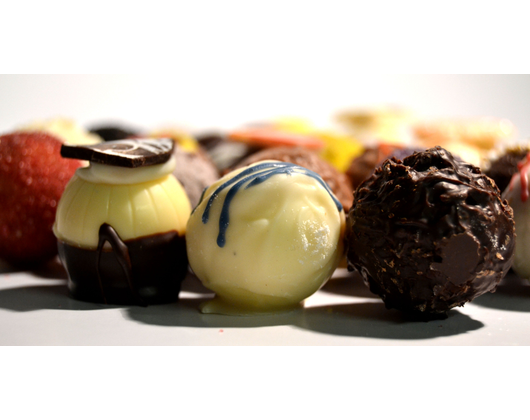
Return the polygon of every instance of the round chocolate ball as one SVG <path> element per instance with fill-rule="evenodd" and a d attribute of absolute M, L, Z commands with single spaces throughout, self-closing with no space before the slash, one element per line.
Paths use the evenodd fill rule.
<path fill-rule="evenodd" d="M 347 219 L 347 256 L 350 270 L 357 269 L 372 292 L 379 295 L 384 301 L 387 308 L 430 314 L 442 314 L 456 306 L 460 306 L 487 292 L 494 291 L 511 266 L 514 254 L 515 237 L 513 213 L 507 202 L 501 199 L 499 191 L 491 179 L 481 173 L 479 168 L 456 159 L 440 146 L 408 156 L 402 161 L 394 158 L 386 161 L 355 191 L 355 200 Z"/>

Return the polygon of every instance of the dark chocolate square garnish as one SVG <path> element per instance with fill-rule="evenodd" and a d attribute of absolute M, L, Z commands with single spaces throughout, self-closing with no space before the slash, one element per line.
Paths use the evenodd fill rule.
<path fill-rule="evenodd" d="M 133 168 L 161 164 L 167 162 L 170 158 L 174 148 L 174 143 L 172 139 L 165 138 L 163 139 L 131 139 L 111 141 L 101 143 L 93 145 L 73 145 L 63 144 L 61 148 L 61 156 L 67 158 L 73 158 L 107 165 Z"/>

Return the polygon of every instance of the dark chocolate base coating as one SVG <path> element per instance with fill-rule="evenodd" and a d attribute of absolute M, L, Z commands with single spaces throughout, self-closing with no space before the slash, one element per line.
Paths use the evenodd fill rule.
<path fill-rule="evenodd" d="M 461 306 L 484 293 L 493 291 L 508 271 L 513 261 L 515 238 L 513 215 L 510 205 L 500 198 L 499 190 L 492 181 L 473 166 L 454 159 L 451 154 L 439 147 L 407 157 L 402 161 L 395 159 L 388 160 L 355 191 L 355 201 L 347 219 L 347 256 L 350 270 L 357 269 L 372 292 L 380 296 L 388 308 L 435 314 L 444 312 L 456 306 Z"/>
<path fill-rule="evenodd" d="M 68 287 L 71 295 L 74 299 L 91 302 L 118 305 L 135 305 L 142 306 L 174 302 L 178 299 L 182 281 L 187 274 L 188 266 L 185 238 L 176 231 L 122 242 L 126 248 L 129 262 L 115 246 L 111 249 L 82 249 L 58 240 L 59 256 L 68 273 Z"/>

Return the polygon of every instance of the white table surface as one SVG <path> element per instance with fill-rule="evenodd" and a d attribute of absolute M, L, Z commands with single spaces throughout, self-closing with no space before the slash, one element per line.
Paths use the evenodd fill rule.
<path fill-rule="evenodd" d="M 284 314 L 252 317 L 241 317 L 201 314 L 197 309 L 200 302 L 213 296 L 195 277 L 189 275 L 184 282 L 179 301 L 175 303 L 145 307 L 126 307 L 108 306 L 77 301 L 69 298 L 66 283 L 66 274 L 60 264 L 55 261 L 34 272 L 21 272 L 0 263 L 0 345 L 169 345 L 188 346 L 261 345 L 366 346 L 419 346 L 530 345 L 530 283 L 510 274 L 498 288 L 496 293 L 484 295 L 460 308 L 451 310 L 447 319 L 425 322 L 412 319 L 395 310 L 387 310 L 381 300 L 370 292 L 360 279 L 344 269 L 338 269 L 334 277 L 318 292 L 306 300 L 304 309 Z"/>

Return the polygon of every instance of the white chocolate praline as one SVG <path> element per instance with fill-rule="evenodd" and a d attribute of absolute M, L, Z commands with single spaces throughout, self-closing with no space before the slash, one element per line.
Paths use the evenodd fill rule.
<path fill-rule="evenodd" d="M 512 268 L 516 274 L 522 278 L 530 279 L 530 198 L 525 199 L 525 194 L 528 190 L 528 186 L 522 188 L 521 181 L 521 173 L 517 172 L 513 177 L 510 184 L 503 193 L 502 197 L 507 200 L 513 210 L 515 225 L 516 240 L 514 258 Z M 530 168 L 526 165 L 520 168 L 524 176 L 528 177 L 528 171 Z"/>
<path fill-rule="evenodd" d="M 96 249 L 98 245 L 98 234 L 100 226 L 105 223 L 113 227 L 123 241 L 171 231 L 184 235 L 191 208 L 188 198 L 182 186 L 171 173 L 175 162 L 142 168 L 126 168 L 114 167 L 108 171 L 101 165 L 93 164 L 87 168 L 80 168 L 68 183 L 57 207 L 56 219 L 53 228 L 56 238 L 80 248 Z"/>
<path fill-rule="evenodd" d="M 215 298 L 201 306 L 201 312 L 236 315 L 247 315 L 285 311 L 300 307 L 303 300 L 319 290 L 332 275 L 343 256 L 343 241 L 345 226 L 345 214 L 340 205 L 325 186 L 315 178 L 303 173 L 306 169 L 294 170 L 290 173 L 277 173 L 269 177 L 263 182 L 250 186 L 253 177 L 241 177 L 242 184 L 227 207 L 230 220 L 225 229 L 220 225 L 222 209 L 237 177 L 249 168 L 265 164 L 259 163 L 231 172 L 208 188 L 189 219 L 186 236 L 188 256 L 191 268 L 204 285 L 216 293 Z M 224 244 L 220 247 L 218 239 L 224 230 L 226 236 Z M 219 188 L 231 180 L 233 185 L 224 188 Z M 265 173 L 266 169 L 255 172 Z"/>

